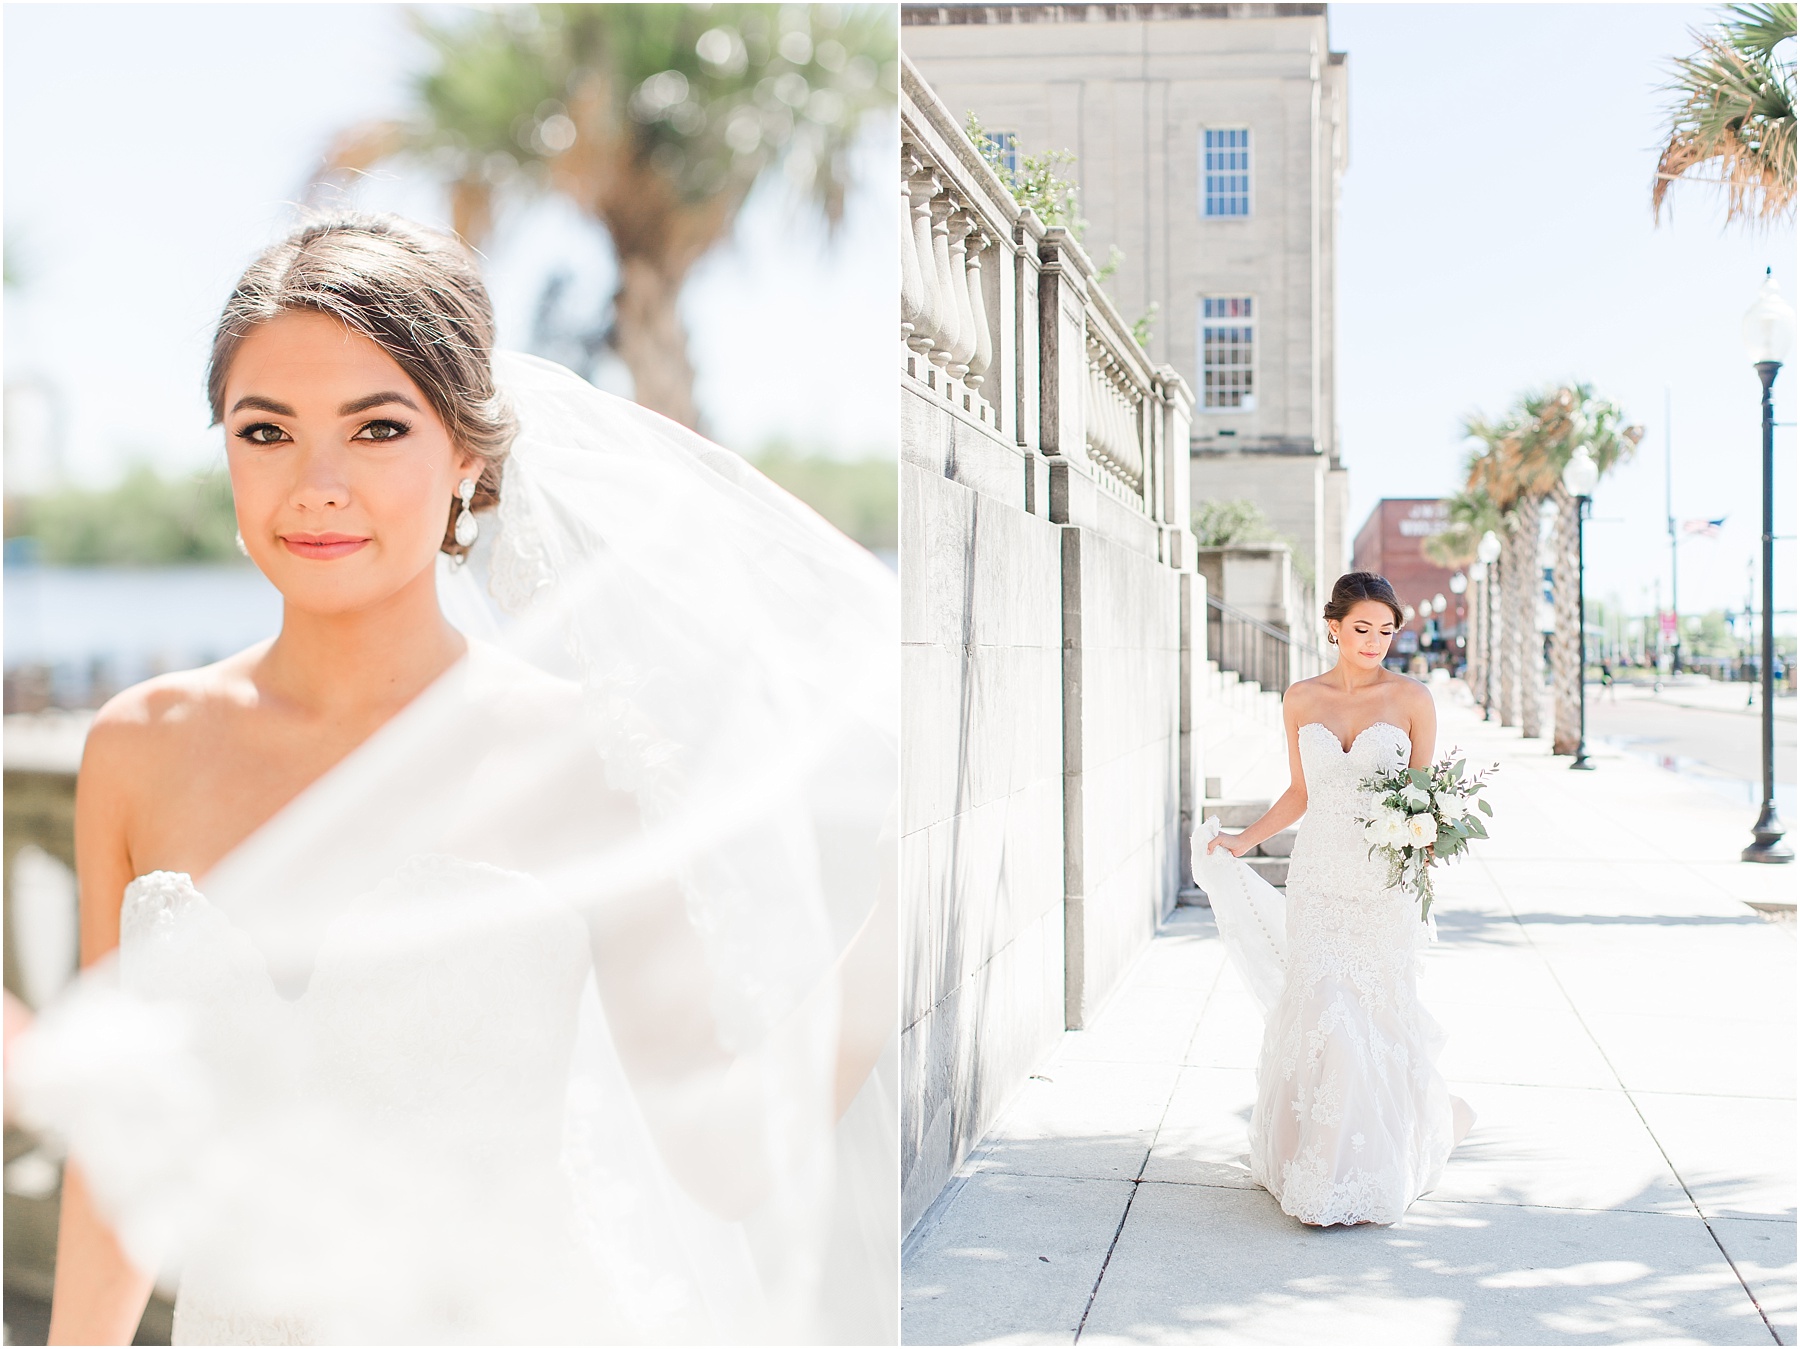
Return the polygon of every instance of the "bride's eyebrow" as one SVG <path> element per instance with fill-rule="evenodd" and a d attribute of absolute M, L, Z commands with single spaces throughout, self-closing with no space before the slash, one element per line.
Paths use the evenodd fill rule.
<path fill-rule="evenodd" d="M 338 415 L 347 417 L 389 403 L 398 403 L 418 412 L 419 408 L 414 401 L 402 393 L 391 391 L 385 391 L 364 396 L 346 403 L 339 408 Z"/>
<path fill-rule="evenodd" d="M 250 409 L 265 411 L 276 415 L 291 416 L 296 415 L 291 407 L 260 395 L 246 395 L 238 400 L 230 409 L 233 414 L 241 410 Z"/>

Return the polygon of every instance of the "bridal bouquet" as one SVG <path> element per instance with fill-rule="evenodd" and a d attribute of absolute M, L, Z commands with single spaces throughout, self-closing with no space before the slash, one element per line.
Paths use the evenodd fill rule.
<path fill-rule="evenodd" d="M 1369 856 L 1381 855 L 1390 864 L 1389 887 L 1409 884 L 1421 898 L 1421 921 L 1428 921 L 1433 898 L 1430 867 L 1466 851 L 1470 839 L 1489 837 L 1481 816 L 1493 816 L 1489 802 L 1477 799 L 1496 765 L 1469 775 L 1465 759 L 1443 758 L 1427 768 L 1393 768 L 1364 779 L 1360 786 L 1375 797 L 1371 815 L 1356 817 L 1369 844 Z"/>

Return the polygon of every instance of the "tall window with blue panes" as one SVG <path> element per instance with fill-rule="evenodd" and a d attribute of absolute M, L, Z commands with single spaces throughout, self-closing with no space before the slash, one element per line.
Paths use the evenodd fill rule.
<path fill-rule="evenodd" d="M 1250 132 L 1248 128 L 1207 128 L 1202 131 L 1202 216 L 1208 218 L 1247 217 L 1250 213 L 1251 194 L 1250 181 Z"/>

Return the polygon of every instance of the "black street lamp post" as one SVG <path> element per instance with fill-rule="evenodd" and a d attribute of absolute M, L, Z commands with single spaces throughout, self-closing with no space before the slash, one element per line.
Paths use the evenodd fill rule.
<path fill-rule="evenodd" d="M 1774 421 L 1772 387 L 1793 336 L 1794 313 L 1782 300 L 1771 270 L 1744 322 L 1745 344 L 1761 382 L 1762 473 L 1762 620 L 1760 674 L 1761 694 L 1762 808 L 1753 830 L 1754 841 L 1741 852 L 1742 861 L 1782 864 L 1793 860 L 1793 849 L 1784 841 L 1785 829 L 1778 816 L 1774 796 L 1774 694 L 1773 671 L 1775 658 L 1774 613 L 1774 502 L 1773 457 Z"/>

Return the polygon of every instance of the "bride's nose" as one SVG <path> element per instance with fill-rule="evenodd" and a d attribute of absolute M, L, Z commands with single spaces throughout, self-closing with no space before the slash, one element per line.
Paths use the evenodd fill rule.
<path fill-rule="evenodd" d="M 344 507 L 350 500 L 349 486 L 342 457 L 324 448 L 306 448 L 298 457 L 298 472 L 292 491 L 292 504 L 303 510 L 323 510 Z"/>

